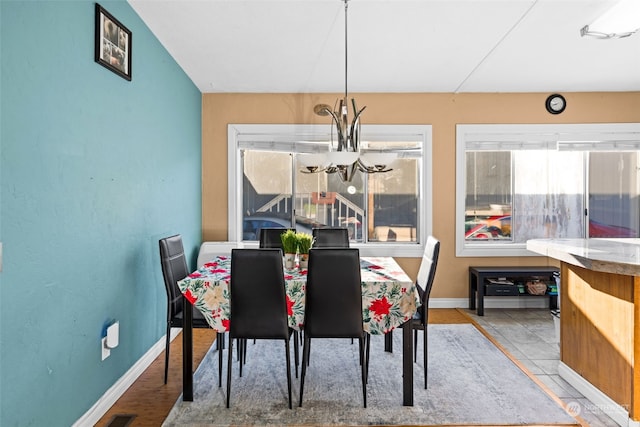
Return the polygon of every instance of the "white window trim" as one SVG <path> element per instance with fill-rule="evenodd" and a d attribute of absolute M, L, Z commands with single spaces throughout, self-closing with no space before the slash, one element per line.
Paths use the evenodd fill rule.
<path fill-rule="evenodd" d="M 640 123 L 606 123 L 602 124 L 534 124 L 474 125 L 460 124 L 456 126 L 456 235 L 456 257 L 498 257 L 521 256 L 540 256 L 527 250 L 525 243 L 465 242 L 465 225 L 466 173 L 465 150 L 469 142 L 494 142 L 499 145 L 516 147 L 522 145 L 523 140 L 532 145 L 560 147 L 560 149 L 590 150 L 594 151 L 601 147 L 609 148 L 618 144 L 623 152 L 629 145 L 635 148 L 640 140 Z"/>
<path fill-rule="evenodd" d="M 228 241 L 242 241 L 242 217 L 239 213 L 242 190 L 242 176 L 241 161 L 238 148 L 241 143 L 270 144 L 280 142 L 289 143 L 296 140 L 315 141 L 325 141 L 330 139 L 330 128 L 326 125 L 262 124 L 228 124 Z M 427 236 L 432 234 L 432 220 L 433 216 L 432 201 L 432 125 L 362 125 L 361 130 L 366 140 L 397 141 L 412 139 L 422 140 L 423 150 L 421 173 L 419 211 L 420 225 L 419 244 L 403 243 L 364 243 L 351 245 L 360 249 L 360 255 L 366 256 L 422 257 Z"/>

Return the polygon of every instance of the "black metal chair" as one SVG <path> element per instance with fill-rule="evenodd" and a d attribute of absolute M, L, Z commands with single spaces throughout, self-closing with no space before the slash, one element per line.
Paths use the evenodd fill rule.
<path fill-rule="evenodd" d="M 167 384 L 170 350 L 170 333 L 172 327 L 183 328 L 183 320 L 184 298 L 176 282 L 183 279 L 190 273 L 188 268 L 184 251 L 181 235 L 174 235 L 159 240 L 160 255 L 162 270 L 167 297 L 167 313 L 165 355 L 164 384 Z M 200 311 L 189 304 L 193 313 L 192 328 L 211 328 Z M 216 340 L 219 353 L 219 385 L 221 385 L 222 360 L 221 349 L 224 344 L 224 334 L 218 333 Z"/>
<path fill-rule="evenodd" d="M 299 406 L 302 406 L 305 375 L 309 359 L 311 339 L 316 338 L 357 338 L 359 342 L 359 348 L 364 406 L 366 409 L 366 388 L 369 354 L 369 341 L 363 327 L 362 298 L 359 250 L 347 248 L 310 249 L 309 265 L 306 289 L 305 318 L 304 325 L 304 341 Z"/>
<path fill-rule="evenodd" d="M 429 298 L 433 284 L 439 255 L 440 242 L 432 236 L 428 236 L 425 249 L 416 280 L 416 284 L 421 301 L 421 305 L 418 309 L 412 321 L 412 328 L 414 331 L 414 361 L 417 361 L 417 352 L 418 330 L 423 330 L 424 369 L 425 385 L 425 390 L 427 387 L 427 368 L 428 354 L 427 350 L 428 326 L 428 310 Z"/>
<path fill-rule="evenodd" d="M 265 227 L 260 229 L 259 242 L 259 248 L 278 248 L 282 250 L 281 234 L 289 230 L 295 231 L 295 229 L 285 228 L 273 228 Z"/>
<path fill-rule="evenodd" d="M 229 341 L 227 377 L 227 394 L 226 407 L 230 408 L 232 354 L 233 340 L 237 339 L 240 345 L 246 345 L 246 339 L 282 339 L 285 343 L 287 382 L 288 386 L 288 398 L 289 408 L 292 409 L 291 386 L 290 351 L 289 343 L 292 330 L 288 324 L 285 283 L 281 251 L 272 247 L 267 249 L 233 249 L 231 259 L 230 304 Z M 241 360 L 239 367 L 241 376 L 243 362 Z M 297 368 L 297 345 L 295 349 Z"/>
<path fill-rule="evenodd" d="M 314 240 L 313 248 L 350 248 L 349 237 L 349 232 L 348 228 L 340 227 L 328 227 L 326 228 L 313 228 L 312 233 Z"/>

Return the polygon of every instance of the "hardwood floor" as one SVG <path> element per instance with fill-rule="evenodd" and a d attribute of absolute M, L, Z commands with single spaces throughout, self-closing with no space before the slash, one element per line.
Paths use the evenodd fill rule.
<path fill-rule="evenodd" d="M 160 354 L 137 380 L 120 398 L 100 420 L 95 427 L 109 427 L 113 417 L 120 414 L 135 415 L 135 419 L 127 427 L 157 427 L 161 425 L 182 392 L 182 337 L 180 333 L 171 343 L 168 380 L 165 386 L 164 381 L 164 352 Z M 193 331 L 193 343 L 194 369 L 196 369 L 202 359 L 215 340 L 216 335 L 215 330 L 196 328 Z"/>
<path fill-rule="evenodd" d="M 182 389 L 182 336 L 178 335 L 171 344 L 168 383 L 163 384 L 164 362 L 164 352 L 160 355 L 156 359 L 138 379 L 97 423 L 95 427 L 109 427 L 115 415 L 136 415 L 128 427 L 156 427 L 160 426 L 181 394 Z M 202 359 L 215 340 L 215 331 L 208 329 L 194 329 L 194 346 L 193 350 L 194 358 L 194 369 L 196 369 Z M 429 316 L 430 323 L 470 323 L 470 318 L 455 309 L 430 309 Z"/>

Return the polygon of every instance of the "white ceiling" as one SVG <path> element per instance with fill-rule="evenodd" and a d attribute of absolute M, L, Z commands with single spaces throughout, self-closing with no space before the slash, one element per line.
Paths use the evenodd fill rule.
<path fill-rule="evenodd" d="M 348 11 L 348 92 L 517 92 L 634 91 L 640 91 L 640 32 L 624 39 L 603 40 L 580 36 L 579 30 L 613 5 L 617 0 L 350 0 Z M 286 92 L 303 93 L 344 91 L 344 2 L 339 0 L 127 0 L 201 92 Z M 135 62 L 135 33 L 133 38 Z"/>

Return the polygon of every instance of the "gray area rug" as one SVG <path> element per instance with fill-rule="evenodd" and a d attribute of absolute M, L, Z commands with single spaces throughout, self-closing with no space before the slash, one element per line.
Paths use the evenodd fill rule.
<path fill-rule="evenodd" d="M 224 353 L 223 388 L 218 388 L 218 356 L 214 344 L 194 375 L 194 402 L 184 402 L 179 398 L 163 425 L 167 427 L 176 426 L 287 425 L 430 425 L 473 424 L 477 425 L 532 424 L 578 424 L 573 418 L 471 324 L 429 325 L 429 351 L 428 390 L 424 389 L 421 336 L 419 336 L 418 363 L 414 364 L 414 407 L 402 406 L 401 332 L 394 333 L 394 354 L 386 353 L 382 336 L 372 336 L 367 402 L 369 407 L 363 409 L 357 342 L 351 345 L 350 340 L 316 339 L 312 341 L 311 362 L 306 375 L 303 406 L 298 408 L 299 380 L 295 378 L 292 358 L 292 389 L 294 410 L 288 409 L 283 341 L 258 341 L 255 345 L 249 342 L 247 361 L 240 379 L 234 357 L 230 410 L 225 407 L 226 391 L 226 349 Z"/>

